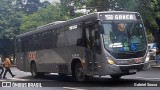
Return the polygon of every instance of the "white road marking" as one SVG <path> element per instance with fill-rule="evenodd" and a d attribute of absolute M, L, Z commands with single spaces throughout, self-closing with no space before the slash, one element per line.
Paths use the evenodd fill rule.
<path fill-rule="evenodd" d="M 142 79 L 153 80 L 160 80 L 160 78 L 152 78 L 140 77 L 134 77 L 138 79 Z"/>
<path fill-rule="evenodd" d="M 48 80 L 36 79 L 28 79 L 16 78 L 8 78 L 6 79 L 0 79 L 0 81 L 51 81 L 53 80 Z"/>
<path fill-rule="evenodd" d="M 82 89 L 69 87 L 63 87 L 64 89 L 75 90 L 88 90 L 86 89 Z"/>
<path fill-rule="evenodd" d="M 23 79 L 15 78 L 6 78 L 8 79 L 4 79 L 0 80 L 1 81 L 29 81 L 27 79 Z"/>
<path fill-rule="evenodd" d="M 8 79 L 13 80 L 24 81 L 29 81 L 27 79 L 23 79 L 17 78 L 10 78 Z"/>

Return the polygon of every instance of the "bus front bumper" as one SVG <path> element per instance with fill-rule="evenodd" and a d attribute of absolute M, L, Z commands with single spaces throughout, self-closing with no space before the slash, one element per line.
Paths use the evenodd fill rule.
<path fill-rule="evenodd" d="M 148 62 L 144 62 L 146 63 L 135 64 L 127 65 L 105 65 L 104 64 L 105 68 L 102 68 L 106 70 L 102 70 L 99 72 L 103 75 L 101 76 L 108 75 L 112 75 L 116 74 L 127 75 L 134 74 L 138 71 L 147 70 L 150 66 Z"/>

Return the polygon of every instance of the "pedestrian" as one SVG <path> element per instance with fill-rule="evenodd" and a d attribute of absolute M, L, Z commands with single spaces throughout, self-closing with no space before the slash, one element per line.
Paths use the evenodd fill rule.
<path fill-rule="evenodd" d="M 160 66 L 160 50 L 158 49 L 157 49 L 155 58 L 156 62 L 157 65 Z"/>
<path fill-rule="evenodd" d="M 3 64 L 4 64 L 5 70 L 3 77 L 5 80 L 6 76 L 6 73 L 9 72 L 12 77 L 16 76 L 13 74 L 12 73 L 10 68 L 12 65 L 10 60 L 9 57 L 5 56 Z"/>
<path fill-rule="evenodd" d="M 2 75 L 4 71 L 2 62 L 0 65 L 1 72 L 0 74 L 0 78 L 2 78 Z"/>

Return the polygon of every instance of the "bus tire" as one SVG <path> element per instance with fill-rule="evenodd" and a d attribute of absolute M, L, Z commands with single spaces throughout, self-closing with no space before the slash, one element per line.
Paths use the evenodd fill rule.
<path fill-rule="evenodd" d="M 80 62 L 77 62 L 75 66 L 73 76 L 77 81 L 81 82 L 85 81 L 86 77 L 86 75 L 84 75 L 83 71 L 84 73 L 83 68 Z"/>
<path fill-rule="evenodd" d="M 58 73 L 58 74 L 60 77 L 64 77 L 68 74 L 61 73 Z"/>
<path fill-rule="evenodd" d="M 37 77 L 44 77 L 46 73 L 44 72 L 37 72 Z"/>
<path fill-rule="evenodd" d="M 109 76 L 113 79 L 120 79 L 122 75 L 111 75 Z"/>
<path fill-rule="evenodd" d="M 38 77 L 37 68 L 35 63 L 32 63 L 31 66 L 31 73 L 32 77 L 37 78 Z"/>

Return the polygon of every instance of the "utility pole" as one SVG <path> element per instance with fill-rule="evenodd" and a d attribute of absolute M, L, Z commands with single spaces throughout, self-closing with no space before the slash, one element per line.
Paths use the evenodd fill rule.
<path fill-rule="evenodd" d="M 69 5 L 69 10 L 70 16 L 74 16 L 75 15 L 74 8 L 75 10 L 74 3 L 72 0 L 71 1 Z"/>

